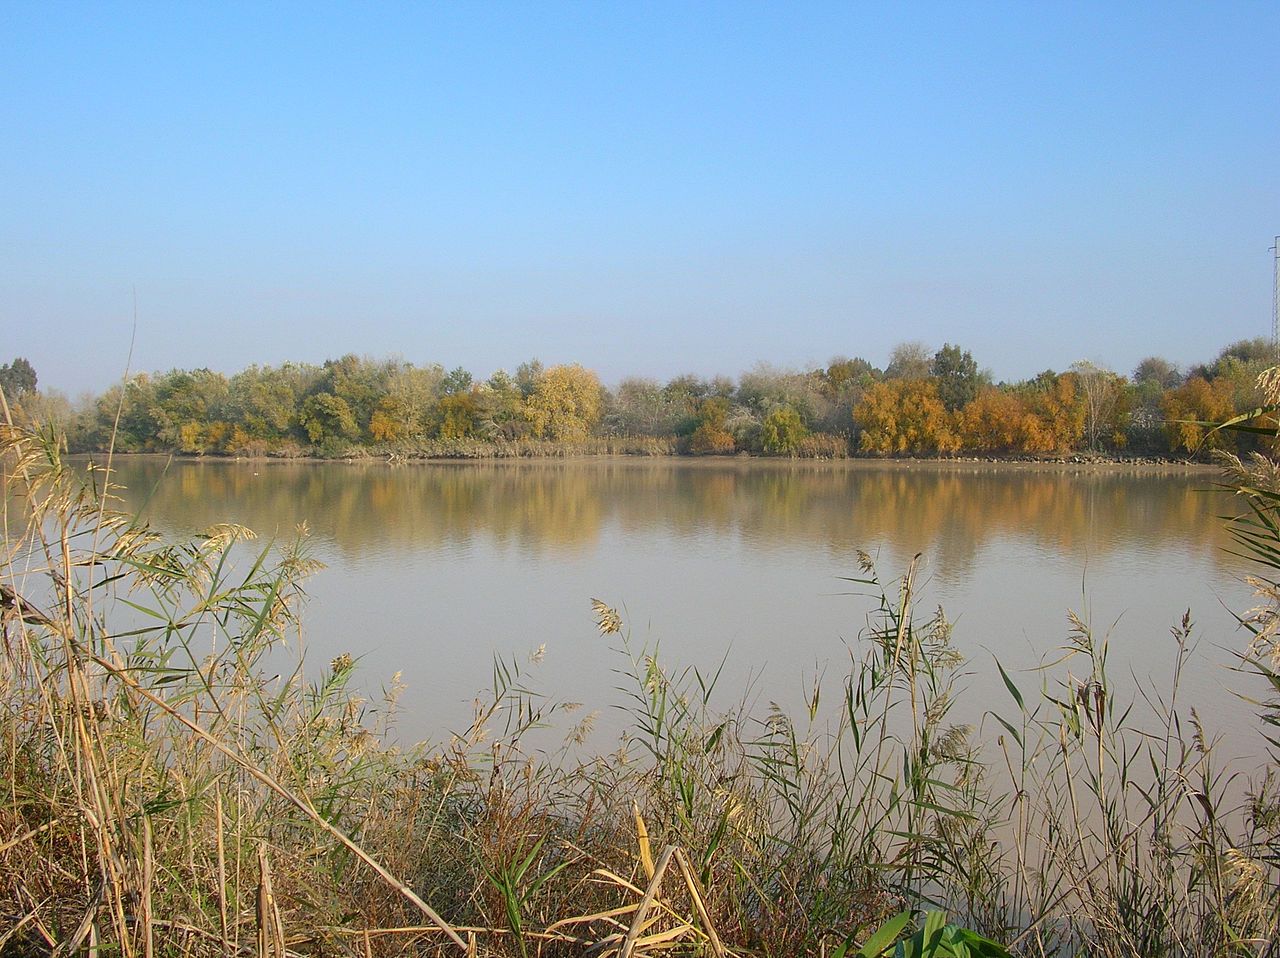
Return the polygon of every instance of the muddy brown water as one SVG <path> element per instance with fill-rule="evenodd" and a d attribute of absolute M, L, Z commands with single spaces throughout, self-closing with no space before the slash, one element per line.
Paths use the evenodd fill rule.
<path fill-rule="evenodd" d="M 1245 640 L 1231 614 L 1249 607 L 1250 593 L 1219 516 L 1235 507 L 1208 470 L 908 463 L 799 463 L 621 459 L 413 464 L 201 461 L 126 456 L 115 463 L 124 501 L 166 533 L 185 534 L 222 521 L 242 523 L 266 539 L 290 537 L 305 522 L 313 555 L 327 566 L 310 581 L 304 617 L 306 654 L 311 672 L 342 651 L 361 658 L 361 681 L 372 696 L 397 671 L 405 684 L 398 724 L 400 737 L 437 739 L 466 723 L 476 691 L 488 686 L 494 655 L 521 661 L 531 685 L 548 696 L 600 710 L 603 741 L 624 724 L 618 712 L 621 658 L 596 631 L 589 602 L 595 596 L 620 609 L 635 644 L 659 645 L 662 661 L 711 673 L 723 662 L 719 700 L 798 708 L 816 673 L 837 679 L 856 650 L 872 603 L 858 584 L 857 550 L 872 554 L 886 583 L 920 556 L 920 608 L 942 605 L 955 624 L 954 643 L 969 659 L 959 714 L 977 724 L 986 710 L 1013 708 L 991 660 L 996 656 L 1028 694 L 1060 675 L 1028 671 L 1055 657 L 1068 638 L 1067 610 L 1079 612 L 1110 645 L 1111 672 L 1126 690 L 1148 682 L 1164 688 L 1174 660 L 1169 628 L 1190 608 L 1199 640 L 1182 692 L 1234 752 L 1249 754 L 1261 748 L 1250 710 L 1232 692 L 1260 691 L 1228 666 Z"/>

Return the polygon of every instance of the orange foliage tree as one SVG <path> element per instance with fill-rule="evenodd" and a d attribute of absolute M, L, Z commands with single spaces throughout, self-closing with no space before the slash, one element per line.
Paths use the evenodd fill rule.
<path fill-rule="evenodd" d="M 1181 386 L 1166 393 L 1160 405 L 1167 421 L 1166 428 L 1171 448 L 1194 452 L 1200 449 L 1234 449 L 1236 445 L 1236 434 L 1223 431 L 1211 431 L 1211 427 L 1202 424 L 1224 421 L 1234 415 L 1233 402 L 1234 385 L 1228 377 L 1218 377 L 1211 382 L 1200 376 L 1194 376 Z"/>
<path fill-rule="evenodd" d="M 1045 451 L 1046 433 L 1025 396 L 987 386 L 961 412 L 956 420 L 963 448 L 993 453 Z"/>
<path fill-rule="evenodd" d="M 899 379 L 876 383 L 866 390 L 853 412 L 853 421 L 860 431 L 860 447 L 863 451 L 879 455 L 939 453 L 952 453 L 960 449 L 960 439 L 955 427 L 954 417 L 946 410 L 933 381 L 922 379 Z"/>
<path fill-rule="evenodd" d="M 1029 393 L 1030 405 L 1037 418 L 1035 435 L 1031 439 L 1032 451 L 1065 453 L 1079 448 L 1085 434 L 1086 411 L 1079 395 L 1074 374 L 1067 373 L 1055 376 L 1042 376 L 1038 386 Z"/>
<path fill-rule="evenodd" d="M 690 451 L 696 454 L 725 454 L 734 452 L 735 443 L 732 435 L 724 428 L 730 408 L 729 400 L 722 397 L 710 397 L 702 401 L 699 411 L 699 424 L 690 438 Z"/>

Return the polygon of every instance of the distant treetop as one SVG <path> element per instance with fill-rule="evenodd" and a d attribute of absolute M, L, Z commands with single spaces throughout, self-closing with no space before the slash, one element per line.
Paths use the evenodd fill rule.
<path fill-rule="evenodd" d="M 0 367 L 0 386 L 7 397 L 16 398 L 27 393 L 35 393 L 37 385 L 37 374 L 28 360 L 22 357 L 17 357 L 10 363 Z"/>

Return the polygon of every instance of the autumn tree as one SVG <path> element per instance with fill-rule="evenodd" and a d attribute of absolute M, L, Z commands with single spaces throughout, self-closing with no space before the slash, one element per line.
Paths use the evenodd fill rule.
<path fill-rule="evenodd" d="M 391 442 L 423 437 L 435 426 L 438 414 L 437 406 L 444 390 L 445 373 L 440 365 L 434 364 L 423 367 L 401 364 L 387 372 L 381 394 L 370 417 L 368 430 L 372 439 L 378 442 Z"/>
<path fill-rule="evenodd" d="M 863 451 L 879 455 L 923 454 L 936 452 L 953 453 L 960 447 L 952 415 L 947 411 L 938 394 L 936 383 L 926 379 L 893 379 L 877 383 L 866 391 L 853 413 L 853 419 L 860 432 L 860 447 Z"/>
<path fill-rule="evenodd" d="M 869 361 L 859 357 L 852 358 L 836 357 L 831 360 L 825 371 L 825 377 L 832 392 L 841 392 L 853 388 L 866 388 L 880 378 L 881 374 Z"/>
<path fill-rule="evenodd" d="M 227 419 L 228 382 L 222 374 L 204 368 L 191 371 L 175 370 L 155 378 L 151 398 L 150 418 L 153 424 L 153 441 L 158 447 L 186 453 L 198 453 L 220 450 L 232 431 Z"/>
<path fill-rule="evenodd" d="M 1039 434 L 1036 444 L 1038 451 L 1064 453 L 1078 448 L 1084 435 L 1085 425 L 1085 409 L 1076 387 L 1076 378 L 1070 373 L 1060 375 L 1047 369 L 1021 388 L 1038 420 Z"/>
<path fill-rule="evenodd" d="M 525 401 L 525 414 L 532 426 L 534 435 L 539 438 L 548 438 L 558 441 L 580 441 L 586 439 L 599 417 L 601 402 L 601 387 L 596 374 L 577 364 L 552 366 L 539 378 L 531 394 Z"/>
<path fill-rule="evenodd" d="M 1016 452 L 1029 453 L 1047 451 L 1045 433 L 1041 428 L 1039 420 L 1031 410 L 1025 396 L 1009 391 L 987 386 L 980 391 L 973 401 L 966 405 L 957 418 L 957 426 L 963 448 L 995 453 Z"/>
<path fill-rule="evenodd" d="M 1221 430 L 1213 430 L 1210 424 L 1225 421 L 1236 412 L 1232 400 L 1232 385 L 1229 377 L 1219 377 L 1211 382 L 1196 374 L 1179 387 L 1166 393 L 1162 405 L 1171 448 L 1194 453 L 1204 449 L 1236 449 L 1236 434 Z"/>
<path fill-rule="evenodd" d="M 728 399 L 720 396 L 712 396 L 703 400 L 699 409 L 699 422 L 690 439 L 690 451 L 696 454 L 725 454 L 733 452 L 735 448 L 734 437 L 724 428 L 731 408 Z"/>

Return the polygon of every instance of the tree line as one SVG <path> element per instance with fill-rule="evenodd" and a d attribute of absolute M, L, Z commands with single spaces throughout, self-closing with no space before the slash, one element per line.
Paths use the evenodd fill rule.
<path fill-rule="evenodd" d="M 594 372 L 578 364 L 543 366 L 537 359 L 479 381 L 468 370 L 348 355 L 319 364 L 254 365 L 231 376 L 203 368 L 134 375 L 103 393 L 73 403 L 58 394 L 38 391 L 35 369 L 22 357 L 0 368 L 0 387 L 19 415 L 60 425 L 72 451 L 116 450 L 228 455 L 341 456 L 365 452 L 443 454 L 463 443 L 471 451 L 524 441 L 570 447 L 617 439 L 665 440 L 658 448 L 689 454 L 753 454 L 814 457 L 995 455 L 1044 456 L 1084 452 L 1139 455 L 1202 454 L 1217 448 L 1236 449 L 1249 439 L 1203 426 L 1261 406 L 1258 376 L 1277 361 L 1270 342 L 1259 338 L 1229 345 L 1212 361 L 1185 369 L 1157 356 L 1142 360 L 1128 377 L 1086 360 L 1018 382 L 995 382 L 968 351 L 950 343 L 935 351 L 915 342 L 895 346 L 883 370 L 863 358 L 836 358 L 823 368 L 787 372 L 762 364 L 736 378 L 682 375 L 665 382 L 632 376 L 607 389 Z"/>

